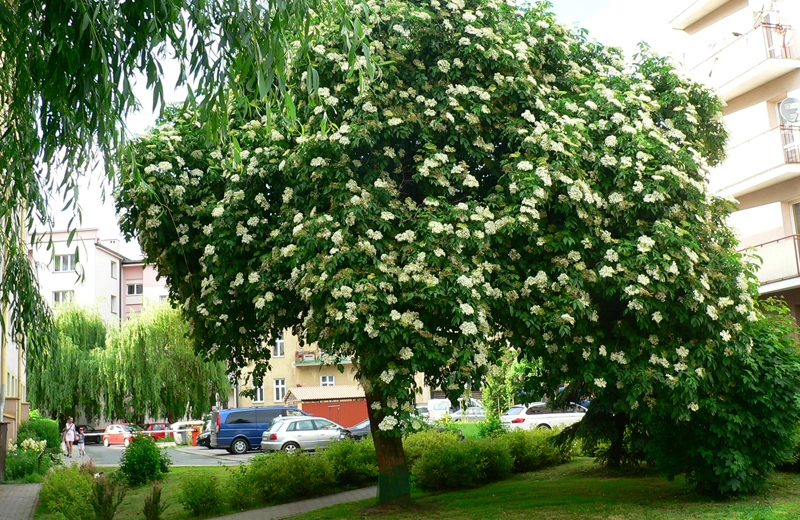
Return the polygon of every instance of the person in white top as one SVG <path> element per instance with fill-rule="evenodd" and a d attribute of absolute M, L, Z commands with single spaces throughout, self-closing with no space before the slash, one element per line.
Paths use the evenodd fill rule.
<path fill-rule="evenodd" d="M 70 459 L 72 456 L 73 444 L 76 438 L 76 431 L 74 422 L 72 417 L 69 417 L 67 422 L 62 436 L 62 440 L 66 443 L 67 449 L 67 455 Z"/>

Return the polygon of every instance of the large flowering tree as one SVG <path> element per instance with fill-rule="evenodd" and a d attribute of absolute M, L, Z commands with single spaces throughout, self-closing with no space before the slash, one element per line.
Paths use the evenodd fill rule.
<path fill-rule="evenodd" d="M 326 19 L 325 13 L 310 13 L 314 36 L 306 68 L 294 68 L 288 80 L 296 118 L 234 120 L 228 139 L 209 144 L 195 114 L 179 111 L 135 145 L 116 194 L 124 231 L 138 239 L 190 319 L 194 335 L 234 369 L 254 361 L 261 375 L 268 366 L 270 352 L 262 346 L 288 327 L 329 354 L 329 359 L 352 358 L 366 393 L 381 473 L 380 500 L 405 500 L 409 486 L 398 426 L 413 422 L 414 374 L 424 372 L 426 383 L 454 392 L 482 379 L 491 363 L 510 348 L 522 358 L 543 360 L 540 382 L 548 393 L 567 380 L 581 386 L 603 406 L 652 426 L 652 457 L 670 474 L 687 471 L 703 486 L 721 492 L 751 489 L 792 442 L 791 427 L 798 419 L 798 363 L 792 346 L 778 340 L 754 304 L 755 284 L 723 222 L 731 203 L 710 198 L 703 178 L 708 164 L 720 160 L 725 137 L 718 100 L 658 57 L 645 53 L 627 67 L 618 52 L 594 44 L 556 24 L 544 5 L 525 10 L 492 0 L 371 1 L 366 2 L 370 42 L 354 57 L 343 53 L 350 34 Z M 678 451 L 660 449 L 677 432 L 694 432 Z M 373 81 L 357 71 L 372 59 L 381 64 Z"/>

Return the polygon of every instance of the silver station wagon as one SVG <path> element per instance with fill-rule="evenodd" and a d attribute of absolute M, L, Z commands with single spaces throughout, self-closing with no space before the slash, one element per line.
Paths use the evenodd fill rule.
<path fill-rule="evenodd" d="M 287 452 L 306 451 L 314 451 L 319 448 L 325 448 L 333 441 L 344 439 L 348 434 L 347 430 L 340 425 L 328 419 L 316 417 L 288 417 L 274 422 L 269 429 L 262 434 L 261 447 L 263 452 L 283 450 Z"/>

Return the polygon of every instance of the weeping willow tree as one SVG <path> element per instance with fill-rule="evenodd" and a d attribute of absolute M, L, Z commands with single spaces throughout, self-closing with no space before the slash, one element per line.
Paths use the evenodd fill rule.
<path fill-rule="evenodd" d="M 101 366 L 101 375 L 107 386 L 104 405 L 106 417 L 121 418 L 140 424 L 147 417 L 165 417 L 172 423 L 185 415 L 197 417 L 210 410 L 216 392 L 223 400 L 227 399 L 230 388 L 226 373 L 226 366 L 220 362 L 209 362 L 196 354 L 191 340 L 188 335 L 189 329 L 179 310 L 162 304 L 146 311 L 123 324 L 121 328 L 110 331 Z"/>
<path fill-rule="evenodd" d="M 62 306 L 57 313 L 55 322 L 58 339 L 51 348 L 38 355 L 31 356 L 28 367 L 31 403 L 62 422 L 69 415 L 76 417 L 84 413 L 89 421 L 102 416 L 108 419 L 120 419 L 140 423 L 147 417 L 167 418 L 171 422 L 185 415 L 199 416 L 210 409 L 216 392 L 226 400 L 230 389 L 225 365 L 219 362 L 208 362 L 195 354 L 192 342 L 187 336 L 188 326 L 179 311 L 161 304 L 138 315 L 118 328 L 107 328 L 97 311 L 75 306 Z"/>
<path fill-rule="evenodd" d="M 102 402 L 100 398 L 105 388 L 99 375 L 99 362 L 105 346 L 107 328 L 98 311 L 71 305 L 66 305 L 59 308 L 55 318 L 56 341 L 52 342 L 47 349 L 29 352 L 27 369 L 28 373 L 29 397 L 32 404 L 62 422 L 68 416 L 76 416 L 83 412 L 90 421 L 102 414 Z"/>

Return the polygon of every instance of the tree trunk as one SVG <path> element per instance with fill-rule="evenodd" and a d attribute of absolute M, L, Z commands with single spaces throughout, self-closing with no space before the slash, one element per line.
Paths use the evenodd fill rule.
<path fill-rule="evenodd" d="M 376 452 L 379 471 L 378 490 L 378 504 L 410 505 L 411 501 L 410 492 L 410 477 L 403 449 L 401 436 L 387 436 L 377 427 L 385 416 L 381 411 L 373 410 L 371 406 L 372 402 L 380 402 L 378 397 L 367 391 L 366 397 L 371 430 Z"/>

